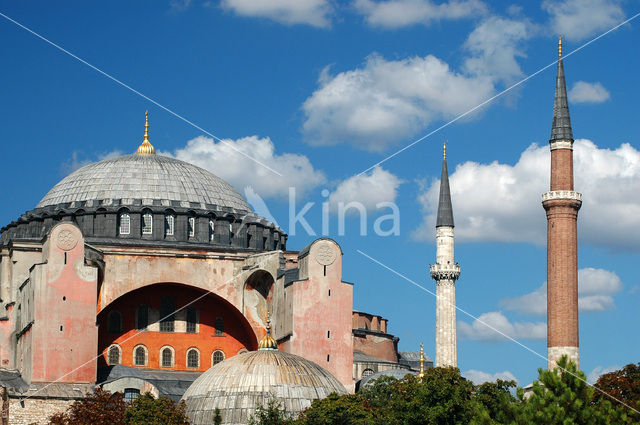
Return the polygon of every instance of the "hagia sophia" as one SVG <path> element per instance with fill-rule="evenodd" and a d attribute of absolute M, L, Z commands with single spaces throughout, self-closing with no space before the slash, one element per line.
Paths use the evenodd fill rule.
<path fill-rule="evenodd" d="M 192 424 L 212 424 L 214 409 L 221 411 L 224 424 L 247 424 L 257 405 L 275 396 L 289 412 L 302 412 L 312 401 L 334 392 L 341 394 L 353 392 L 382 375 L 419 374 L 434 364 L 423 351 L 398 351 L 398 339 L 389 330 L 389 323 L 382 315 L 353 311 L 354 284 L 342 279 L 342 248 L 332 239 L 320 237 L 299 250 L 288 249 L 286 231 L 255 213 L 243 197 L 228 183 L 195 165 L 157 154 L 151 142 L 147 115 L 142 143 L 134 154 L 109 159 L 82 167 L 55 184 L 34 208 L 0 229 L 0 299 L 5 310 L 0 314 L 0 385 L 4 393 L 3 413 L 12 424 L 46 424 L 50 415 L 60 412 L 98 386 L 112 392 L 120 391 L 129 402 L 144 393 L 185 401 Z M 551 186 L 542 198 L 548 221 L 548 351 L 550 368 L 563 353 L 578 361 L 577 259 L 576 219 L 582 196 L 573 190 L 573 144 L 561 51 L 557 72 L 551 140 Z M 462 269 L 454 260 L 454 223 L 445 149 L 435 232 L 437 255 L 428 272 L 437 284 L 435 366 L 457 366 L 455 290 Z"/>

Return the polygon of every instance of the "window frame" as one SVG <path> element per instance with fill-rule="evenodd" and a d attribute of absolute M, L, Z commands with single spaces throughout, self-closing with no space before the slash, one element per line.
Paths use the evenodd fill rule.
<path fill-rule="evenodd" d="M 121 347 L 117 344 L 112 344 L 107 348 L 106 353 L 106 361 L 107 365 L 112 366 L 118 365 L 122 364 L 122 351 Z M 116 363 L 112 362 L 111 354 L 114 349 L 116 350 L 118 354 L 118 359 Z"/>
<path fill-rule="evenodd" d="M 140 225 L 142 235 L 152 235 L 153 233 L 153 213 L 149 210 L 143 210 L 141 217 L 141 227 Z M 149 223 L 147 223 L 147 218 L 149 221 Z M 147 224 L 149 225 L 147 228 Z"/>
<path fill-rule="evenodd" d="M 198 310 L 194 307 L 191 306 L 186 308 L 185 315 L 185 332 L 189 334 L 195 334 L 199 333 Z M 190 315 L 191 311 L 193 315 L 193 321 L 190 321 Z M 192 329 L 189 328 L 192 326 Z"/>
<path fill-rule="evenodd" d="M 143 367 L 148 366 L 148 351 L 147 347 L 142 344 L 138 344 L 140 345 L 136 345 L 133 349 L 133 365 L 139 367 Z M 144 354 L 143 355 L 143 364 L 138 364 L 138 358 L 137 353 L 139 349 L 142 349 Z"/>
<path fill-rule="evenodd" d="M 131 233 L 131 218 L 129 213 L 127 212 L 121 212 L 118 216 L 118 235 L 130 235 Z"/>
<path fill-rule="evenodd" d="M 159 364 L 161 368 L 171 368 L 175 367 L 175 352 L 174 348 L 168 345 L 166 345 L 160 348 L 160 359 Z M 167 349 L 171 354 L 171 362 L 170 366 L 165 366 L 165 361 L 164 354 Z"/>
<path fill-rule="evenodd" d="M 172 213 L 169 213 L 165 214 L 165 236 L 174 236 L 175 234 L 175 215 L 171 214 Z"/>
<path fill-rule="evenodd" d="M 224 318 L 222 317 L 216 317 L 214 321 L 214 336 L 219 337 L 225 336 L 224 335 Z"/>
<path fill-rule="evenodd" d="M 196 348 L 196 347 L 192 347 L 187 350 L 186 355 L 186 363 L 185 365 L 187 369 L 199 369 L 201 364 L 201 358 L 199 349 Z M 195 353 L 197 362 L 196 366 L 194 366 L 190 365 L 190 358 L 189 356 L 193 353 Z"/>
<path fill-rule="evenodd" d="M 188 237 L 190 238 L 194 238 L 195 236 L 195 217 L 193 216 L 189 216 L 187 221 L 188 231 Z"/>
<path fill-rule="evenodd" d="M 226 359 L 226 355 L 223 350 L 219 349 L 217 349 L 213 351 L 211 357 L 211 365 L 212 367 L 220 363 Z M 220 361 L 216 362 L 216 354 L 220 354 L 222 357 Z"/>
<path fill-rule="evenodd" d="M 161 298 L 161 302 L 159 324 L 159 331 L 166 333 L 175 333 L 175 314 L 176 306 L 174 297 L 170 295 L 166 295 Z M 167 299 L 171 299 L 171 306 L 165 305 L 164 300 Z M 168 311 L 172 311 L 168 314 L 167 313 Z"/>

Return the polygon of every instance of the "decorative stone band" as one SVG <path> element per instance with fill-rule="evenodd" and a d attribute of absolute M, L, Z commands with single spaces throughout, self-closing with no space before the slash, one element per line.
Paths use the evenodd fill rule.
<path fill-rule="evenodd" d="M 548 369 L 554 369 L 557 365 L 557 361 L 565 354 L 568 358 L 568 359 L 574 362 L 579 366 L 579 347 L 571 346 L 554 346 L 552 347 L 548 347 Z"/>
<path fill-rule="evenodd" d="M 437 264 L 430 265 L 430 274 L 433 279 L 438 280 L 458 280 L 460 273 L 460 267 L 457 263 L 452 265 L 453 264 L 446 264 L 446 265 L 435 263 Z"/>
<path fill-rule="evenodd" d="M 563 149 L 567 149 L 572 150 L 573 148 L 573 141 L 569 140 L 553 140 L 555 141 L 550 141 L 550 150 Z"/>
<path fill-rule="evenodd" d="M 551 191 L 547 192 L 542 195 L 542 202 L 553 200 L 571 200 L 575 201 L 582 202 L 582 194 L 574 191 L 561 190 L 559 191 Z"/>

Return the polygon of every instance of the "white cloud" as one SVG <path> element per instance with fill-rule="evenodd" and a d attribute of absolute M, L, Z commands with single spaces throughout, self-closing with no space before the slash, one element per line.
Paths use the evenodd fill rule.
<path fill-rule="evenodd" d="M 97 162 L 93 160 L 88 158 L 80 158 L 81 153 L 77 151 L 74 151 L 71 158 L 61 164 L 61 173 L 66 176 L 66 175 L 70 174 L 78 169 L 95 162 Z M 119 150 L 112 150 L 114 151 L 100 153 L 97 157 L 97 161 L 101 161 L 104 160 L 121 156 L 123 155 L 123 152 Z"/>
<path fill-rule="evenodd" d="M 546 323 L 542 322 L 512 322 L 499 311 L 484 313 L 470 324 L 462 321 L 458 321 L 458 330 L 462 337 L 474 340 L 487 341 L 502 341 L 506 339 L 503 335 L 516 339 L 546 339 Z"/>
<path fill-rule="evenodd" d="M 570 101 L 574 103 L 599 103 L 610 99 L 610 93 L 600 82 L 591 83 L 583 81 L 578 81 L 573 85 L 568 94 Z"/>
<path fill-rule="evenodd" d="M 509 381 L 507 380 L 512 380 L 518 382 L 515 376 L 509 371 L 497 372 L 493 374 L 477 370 L 472 369 L 462 373 L 462 376 L 471 381 L 476 385 L 482 384 L 486 382 L 495 382 L 499 379 Z"/>
<path fill-rule="evenodd" d="M 434 56 L 416 57 L 390 62 L 377 54 L 369 56 L 361 68 L 332 75 L 327 67 L 322 71 L 319 81 L 320 86 L 304 103 L 302 107 L 306 117 L 303 127 L 307 142 L 314 145 L 333 145 L 343 142 L 349 143 L 360 149 L 372 151 L 381 151 L 417 133 L 433 120 L 453 117 L 479 104 L 494 92 L 493 82 L 487 77 L 466 76 L 450 69 L 449 65 Z"/>
<path fill-rule="evenodd" d="M 497 163 L 483 164 L 468 161 L 457 166 L 450 179 L 457 240 L 468 242 L 500 241 L 505 242 L 531 242 L 543 245 L 546 240 L 546 217 L 541 204 L 541 194 L 549 189 L 549 147 L 533 144 L 523 152 L 515 165 Z M 637 195 L 640 191 L 640 152 L 626 142 L 615 149 L 600 149 L 590 140 L 580 139 L 574 143 L 574 169 L 576 190 L 583 193 L 583 205 L 579 213 L 578 234 L 581 242 L 604 247 L 640 250 L 640 199 Z M 439 181 L 435 180 L 418 198 L 425 212 L 424 222 L 412 235 L 419 240 L 433 241 L 439 187 Z"/>
<path fill-rule="evenodd" d="M 398 188 L 402 182 L 398 177 L 378 166 L 373 169 L 370 173 L 351 177 L 341 182 L 333 192 L 329 196 L 330 205 L 334 211 L 340 202 L 344 205 L 354 201 L 360 203 L 367 210 L 374 210 L 380 202 L 395 202 Z"/>
<path fill-rule="evenodd" d="M 451 0 L 447 2 L 436 4 L 429 0 L 386 0 L 382 1 L 366 0 L 355 0 L 353 4 L 356 10 L 364 16 L 367 23 L 372 26 L 388 28 L 396 28 L 419 24 L 428 25 L 435 21 L 446 20 L 452 20 L 475 17 L 486 13 L 487 9 L 486 5 L 478 0 L 465 0 L 461 1 Z"/>
<path fill-rule="evenodd" d="M 542 8 L 549 13 L 553 30 L 557 34 L 561 34 L 571 40 L 581 40 L 600 32 L 607 30 L 614 26 L 623 20 L 625 15 L 618 0 L 545 0 L 542 4 Z"/>
<path fill-rule="evenodd" d="M 511 19 L 494 16 L 486 19 L 472 31 L 465 43 L 465 48 L 473 55 L 464 62 L 464 69 L 472 75 L 485 75 L 508 84 L 513 82 L 523 74 L 516 58 L 525 56 L 522 45 L 523 41 L 532 37 L 536 29 L 534 25 L 525 20 Z"/>
<path fill-rule="evenodd" d="M 299 195 L 304 193 L 313 188 L 326 182 L 326 178 L 322 172 L 315 169 L 307 157 L 303 155 L 286 153 L 280 155 L 276 154 L 274 145 L 270 138 L 260 138 L 256 136 L 245 137 L 235 140 L 230 139 L 217 143 L 210 138 L 201 136 L 187 142 L 187 146 L 174 151 L 173 156 L 181 160 L 192 163 L 206 169 L 229 183 L 242 192 L 246 186 L 251 186 L 260 197 L 264 198 L 288 196 L 289 186 L 295 186 Z M 279 176 L 250 158 L 237 152 L 242 152 L 273 169 L 279 172 Z"/>
<path fill-rule="evenodd" d="M 596 312 L 610 310 L 616 306 L 612 295 L 617 293 L 622 289 L 623 285 L 618 275 L 614 272 L 605 269 L 587 268 L 583 268 L 578 271 L 579 310 L 582 312 Z M 508 310 L 514 310 L 521 313 L 539 315 L 545 315 L 547 305 L 546 296 L 547 288 L 545 283 L 533 292 L 514 298 L 505 298 L 500 301 L 500 306 Z"/>
<path fill-rule="evenodd" d="M 241 16 L 267 18 L 280 23 L 288 25 L 299 24 L 305 24 L 317 27 L 329 27 L 331 23 L 330 16 L 333 11 L 331 4 L 328 0 L 221 0 L 221 7 L 225 9 L 230 10 Z"/>
<path fill-rule="evenodd" d="M 612 372 L 621 369 L 620 366 L 615 365 L 613 366 L 606 367 L 600 366 L 598 366 L 593 369 L 587 376 L 587 381 L 591 384 L 595 384 L 600 376 L 604 374 Z"/>

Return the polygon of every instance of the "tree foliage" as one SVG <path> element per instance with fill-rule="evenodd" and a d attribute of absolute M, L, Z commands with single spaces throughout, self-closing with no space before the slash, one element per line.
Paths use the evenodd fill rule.
<path fill-rule="evenodd" d="M 640 361 L 637 365 L 633 364 L 629 364 L 620 370 L 601 375 L 595 385 L 599 389 L 613 397 L 608 397 L 600 391 L 595 392 L 596 401 L 605 400 L 609 400 L 615 407 L 623 407 L 630 411 L 629 407 L 640 410 Z"/>
<path fill-rule="evenodd" d="M 129 405 L 124 414 L 124 422 L 128 425 L 188 425 L 189 423 L 185 411 L 185 405 L 183 401 L 177 404 L 172 400 L 166 397 L 154 398 L 151 394 L 147 394 L 141 395 Z"/>
<path fill-rule="evenodd" d="M 65 412 L 54 415 L 50 419 L 50 425 L 125 425 L 124 418 L 124 413 L 127 407 L 127 403 L 125 402 L 121 393 L 110 393 L 98 388 L 94 393 L 83 399 L 74 402 Z"/>

